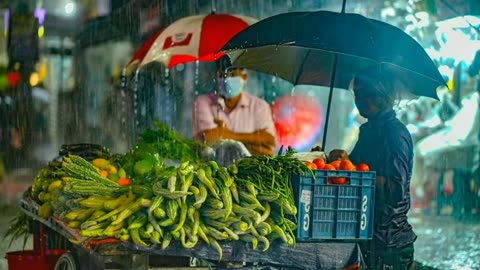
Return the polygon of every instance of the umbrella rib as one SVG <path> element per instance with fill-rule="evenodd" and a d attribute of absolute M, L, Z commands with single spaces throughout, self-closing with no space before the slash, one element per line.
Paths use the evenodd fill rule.
<path fill-rule="evenodd" d="M 415 74 L 426 79 L 437 82 L 438 83 L 443 86 L 447 86 L 446 82 L 444 81 L 439 81 L 434 78 L 425 75 L 416 71 L 409 69 L 403 67 L 392 63 L 381 61 L 383 62 L 377 62 L 380 64 L 384 64 L 392 66 Z"/>
<path fill-rule="evenodd" d="M 297 84 L 300 78 L 301 74 L 301 70 L 303 69 L 305 62 L 311 51 L 311 49 L 309 49 L 305 55 L 303 59 L 300 67 L 298 71 L 297 70 L 297 75 L 295 79 L 294 84 L 295 85 Z"/>
<path fill-rule="evenodd" d="M 336 52 L 332 50 L 315 48 L 310 48 L 305 56 L 300 69 L 297 74 L 298 74 L 296 80 L 295 78 L 294 84 L 297 84 L 300 77 L 300 70 L 303 69 L 304 64 L 306 59 L 312 50 L 318 50 L 333 53 L 337 55 L 342 55 L 359 58 L 370 60 L 375 63 L 380 64 L 385 64 L 399 68 L 415 74 L 429 80 L 438 82 L 441 85 L 446 86 L 446 83 L 443 81 L 439 81 L 431 77 L 425 75 L 416 71 L 409 69 L 403 67 L 390 62 L 380 61 L 361 56 L 340 52 Z M 304 48 L 306 47 L 298 46 L 294 46 L 300 48 Z"/>

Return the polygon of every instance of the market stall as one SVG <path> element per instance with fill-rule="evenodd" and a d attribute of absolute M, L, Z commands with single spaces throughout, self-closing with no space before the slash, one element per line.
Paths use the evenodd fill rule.
<path fill-rule="evenodd" d="M 135 146 L 125 154 L 112 154 L 102 148 L 67 147 L 61 150 L 59 158 L 40 170 L 22 204 L 24 214 L 71 241 L 57 263 L 64 263 L 66 269 L 105 269 L 115 260 L 117 267 L 128 269 L 148 269 L 152 258 L 163 255 L 167 258 L 196 258 L 213 264 L 216 269 L 228 268 L 228 263 L 246 264 L 245 268 L 252 268 L 251 264 L 270 269 L 361 269 L 364 265 L 359 244 L 372 239 L 373 229 L 376 172 L 370 171 L 367 164 L 353 164 L 347 160 L 325 160 L 324 156 L 304 160 L 294 155 L 294 148 L 282 149 L 274 156 L 248 156 L 233 160 L 228 164 L 221 162 L 209 146 L 180 136 L 165 125 L 157 122 L 152 127 L 144 130 Z M 233 65 L 272 74 L 298 84 L 331 86 L 325 124 L 327 128 L 333 88 L 348 88 L 354 75 L 365 68 L 376 66 L 389 70 L 398 85 L 406 87 L 414 94 L 437 98 L 435 87 L 444 83 L 442 78 L 426 53 L 414 40 L 389 25 L 354 14 L 320 11 L 281 14 L 252 25 L 232 38 L 221 50 L 232 58 Z M 319 25 L 336 31 L 325 31 L 320 35 L 307 31 L 311 25 Z M 350 46 L 353 37 L 362 47 Z M 350 32 L 355 24 L 362 32 Z M 183 261 L 176 268 L 191 266 Z M 350 33 L 340 38 L 337 32 Z M 392 47 L 392 41 L 403 46 Z M 280 31 L 270 31 L 279 27 L 285 27 Z M 326 130 L 323 135 L 325 144 Z"/>
<path fill-rule="evenodd" d="M 216 269 L 222 269 L 229 262 L 258 265 L 273 269 L 357 269 L 364 265 L 358 243 L 372 238 L 374 172 L 339 170 L 311 170 L 300 160 L 294 157 L 292 148 L 274 157 L 259 156 L 242 158 L 225 167 L 219 167 L 211 155 L 205 155 L 207 146 L 181 137 L 161 123 L 155 123 L 156 129 L 146 129 L 137 145 L 126 154 L 111 154 L 104 148 L 88 145 L 63 146 L 58 158 L 39 171 L 30 189 L 26 191 L 22 200 L 21 209 L 29 218 L 42 225 L 38 238 L 61 237 L 70 241 L 60 252 L 57 247 L 45 247 L 45 240 L 39 240 L 41 248 L 27 253 L 39 255 L 27 257 L 25 253 L 11 253 L 6 255 L 11 269 L 43 262 L 45 269 L 109 269 L 112 264 L 124 269 L 148 269 L 154 257 L 163 257 L 173 267 L 188 267 L 190 257 L 201 259 L 212 263 Z M 337 185 L 331 181 L 342 177 L 345 181 Z M 54 257 L 48 255 L 50 250 L 57 250 Z M 49 228 L 50 233 L 45 233 L 45 227 Z"/>

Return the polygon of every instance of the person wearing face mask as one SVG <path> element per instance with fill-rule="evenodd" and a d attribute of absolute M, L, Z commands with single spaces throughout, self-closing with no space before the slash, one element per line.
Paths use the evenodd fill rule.
<path fill-rule="evenodd" d="M 413 262 L 414 250 L 413 244 L 417 237 L 407 219 L 407 214 L 410 208 L 410 184 L 413 162 L 413 145 L 411 136 L 405 125 L 397 118 L 393 107 L 398 91 L 393 85 L 394 77 L 380 67 L 374 67 L 357 74 L 353 82 L 353 89 L 356 106 L 361 116 L 369 120 L 360 126 L 359 139 L 349 156 L 342 150 L 335 149 L 329 154 L 329 159 L 349 159 L 355 164 L 362 162 L 367 163 L 372 171 L 376 171 L 375 209 L 373 247 L 366 245 L 361 247 L 368 265 L 375 266 L 371 269 L 392 269 L 405 270 L 409 269 Z"/>
<path fill-rule="evenodd" d="M 193 138 L 207 143 L 213 143 L 222 139 L 230 139 L 242 142 L 252 155 L 273 155 L 276 141 L 271 109 L 268 103 L 263 100 L 244 91 L 247 79 L 247 75 L 242 69 L 228 69 L 229 64 L 228 57 L 224 56 L 216 63 L 218 64 L 216 92 L 198 96 L 193 103 L 192 112 L 192 134 Z"/>

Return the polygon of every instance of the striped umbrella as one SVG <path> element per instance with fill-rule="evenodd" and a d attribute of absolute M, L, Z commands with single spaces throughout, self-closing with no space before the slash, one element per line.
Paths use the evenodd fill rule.
<path fill-rule="evenodd" d="M 128 64 L 126 68 L 130 70 L 139 68 L 144 65 L 153 62 L 159 62 L 163 63 L 169 68 L 179 64 L 195 61 L 214 61 L 224 54 L 218 53 L 219 49 L 231 38 L 257 20 L 249 17 L 237 15 L 212 13 L 210 14 L 198 15 L 186 17 L 178 20 L 159 32 L 155 34 L 140 47 Z"/>

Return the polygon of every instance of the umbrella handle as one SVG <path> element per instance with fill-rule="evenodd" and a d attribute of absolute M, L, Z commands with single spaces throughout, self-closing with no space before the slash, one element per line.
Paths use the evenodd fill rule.
<path fill-rule="evenodd" d="M 334 57 L 334 61 L 332 69 L 332 74 L 330 84 L 330 88 L 328 101 L 326 115 L 324 133 L 323 131 L 322 147 L 322 151 L 325 151 L 327 133 L 329 120 L 330 110 L 333 92 L 333 88 L 335 80 L 336 73 L 336 69 L 338 58 L 337 54 L 335 54 Z M 346 0 L 342 0 L 342 6 L 341 13 L 345 13 L 346 4 Z"/>
<path fill-rule="evenodd" d="M 325 151 L 327 133 L 328 128 L 330 111 L 333 93 L 333 90 L 335 81 L 336 73 L 336 69 L 338 60 L 338 56 L 336 53 L 334 56 L 334 60 L 332 69 L 332 73 L 331 77 L 330 86 L 329 96 L 327 106 L 325 122 L 325 126 L 323 134 L 322 145 L 322 151 L 326 152 Z"/>

